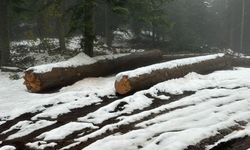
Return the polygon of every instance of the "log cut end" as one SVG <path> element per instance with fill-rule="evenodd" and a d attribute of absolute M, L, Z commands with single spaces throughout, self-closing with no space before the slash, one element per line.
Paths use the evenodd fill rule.
<path fill-rule="evenodd" d="M 25 72 L 24 81 L 25 79 L 24 84 L 25 86 L 26 84 L 27 89 L 31 92 L 36 93 L 41 91 L 41 83 L 39 79 L 33 72 L 29 71 L 27 72 Z"/>
<path fill-rule="evenodd" d="M 124 94 L 126 94 L 132 91 L 132 88 L 130 82 L 128 78 L 128 76 L 123 76 L 122 79 L 118 80 L 120 81 L 116 80 L 115 82 L 115 86 L 116 92 L 123 95 Z"/>

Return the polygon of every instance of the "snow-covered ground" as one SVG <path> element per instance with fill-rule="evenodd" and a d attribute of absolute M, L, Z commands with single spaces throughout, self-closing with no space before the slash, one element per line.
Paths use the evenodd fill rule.
<path fill-rule="evenodd" d="M 60 51 L 59 46 L 59 40 L 55 38 L 47 38 L 42 41 L 40 39 L 36 39 L 16 41 L 11 42 L 11 58 L 14 63 L 18 66 L 24 68 L 28 68 L 34 66 L 64 61 L 82 52 L 83 52 L 80 45 L 81 40 L 83 36 L 74 36 L 66 39 L 66 45 L 67 51 Z M 109 49 L 107 45 L 103 43 L 101 38 L 97 36 L 97 41 L 95 41 L 94 46 L 94 53 L 96 56 L 105 55 L 109 55 L 120 54 L 145 51 L 141 49 L 135 49 L 127 48 L 126 43 L 129 37 L 131 38 L 128 33 L 122 32 L 120 31 L 115 33 L 116 37 L 115 39 L 121 39 L 113 41 L 114 46 L 118 46 L 120 47 Z M 97 57 L 97 59 L 101 59 L 104 57 Z M 125 44 L 125 47 L 121 47 Z"/>
<path fill-rule="evenodd" d="M 114 77 L 100 78 L 91 78 L 80 81 L 71 86 L 62 88 L 58 93 L 46 94 L 39 94 L 29 93 L 26 88 L 23 84 L 23 79 L 15 80 L 9 80 L 9 73 L 0 72 L 0 104 L 1 102 L 0 109 L 0 124 L 8 120 L 10 120 L 19 116 L 22 114 L 31 112 L 33 113 L 42 111 L 45 115 L 46 111 L 50 115 L 60 114 L 68 111 L 70 107 L 80 107 L 84 105 L 90 105 L 93 103 L 100 102 L 101 100 L 99 97 L 107 95 L 114 95 L 115 93 L 113 86 L 113 83 L 115 79 Z M 45 107 L 52 104 L 54 109 L 57 108 L 57 111 L 50 111 L 50 108 Z"/>
<path fill-rule="evenodd" d="M 250 136 L 249 128 L 250 118 L 250 69 L 246 68 L 235 68 L 234 70 L 220 71 L 215 72 L 208 75 L 200 75 L 196 73 L 191 73 L 182 78 L 166 81 L 158 84 L 146 90 L 138 92 L 126 97 L 120 97 L 115 95 L 115 90 L 113 85 L 115 80 L 114 76 L 102 78 L 88 78 L 78 82 L 71 86 L 65 87 L 56 93 L 46 94 L 36 94 L 28 93 L 23 84 L 23 79 L 17 80 L 10 80 L 8 73 L 0 72 L 0 145 L 12 145 L 3 147 L 0 146 L 0 150 L 12 150 L 15 144 L 5 141 L 10 141 L 19 138 L 27 148 L 42 149 L 50 147 L 57 149 L 118 150 L 154 149 L 161 150 L 181 150 L 185 149 L 189 146 L 198 144 L 203 140 L 221 134 L 221 130 L 237 126 L 237 130 L 235 130 L 222 136 L 219 140 L 207 144 L 204 149 L 209 149 L 222 142 L 232 139 L 246 136 Z M 20 115 L 30 113 L 29 117 Z M 15 119 L 20 116 L 21 118 Z"/>

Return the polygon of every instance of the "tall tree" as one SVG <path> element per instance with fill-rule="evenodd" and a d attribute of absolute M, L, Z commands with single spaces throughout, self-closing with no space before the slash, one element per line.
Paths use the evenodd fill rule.
<path fill-rule="evenodd" d="M 8 8 L 9 0 L 1 0 L 0 3 L 0 19 L 1 17 L 0 26 L 0 58 L 0 66 L 9 64 L 10 58 L 10 47 L 9 34 L 8 17 Z"/>
<path fill-rule="evenodd" d="M 92 57 L 94 55 L 93 51 L 95 35 L 94 27 L 95 25 L 94 20 L 94 16 L 95 0 L 85 0 L 84 7 L 84 50 L 86 54 Z"/>
<path fill-rule="evenodd" d="M 240 41 L 240 51 L 243 52 L 243 46 L 244 38 L 244 34 L 245 20 L 245 0 L 242 0 L 242 11 L 241 22 L 241 26 Z"/>
<path fill-rule="evenodd" d="M 56 23 L 57 33 L 59 41 L 59 44 L 61 51 L 66 50 L 65 41 L 65 34 L 64 19 L 65 3 L 65 1 L 63 0 L 55 0 L 55 11 Z"/>

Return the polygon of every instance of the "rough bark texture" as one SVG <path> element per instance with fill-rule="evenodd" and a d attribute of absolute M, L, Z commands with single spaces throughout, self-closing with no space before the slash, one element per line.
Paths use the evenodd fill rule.
<path fill-rule="evenodd" d="M 126 74 L 120 79 L 115 82 L 115 86 L 117 93 L 122 94 L 128 94 L 132 92 L 141 90 L 149 88 L 154 85 L 161 82 L 171 79 L 182 77 L 189 73 L 190 72 L 196 72 L 200 74 L 204 74 L 212 72 L 216 70 L 226 69 L 230 67 L 231 65 L 229 60 L 231 60 L 229 58 L 225 57 L 219 57 L 215 59 L 208 60 L 201 62 L 188 65 L 179 66 L 175 68 L 171 68 L 171 69 L 167 68 L 163 69 L 155 70 L 150 73 L 143 74 L 137 77 L 133 77 L 129 78 Z"/>
<path fill-rule="evenodd" d="M 94 26 L 94 14 L 95 0 L 85 0 L 84 9 L 84 50 L 86 54 L 92 57 L 93 55 L 93 47 L 95 35 Z"/>
<path fill-rule="evenodd" d="M 9 41 L 9 37 L 8 20 L 8 0 L 1 0 L 0 3 L 0 19 L 1 17 L 0 26 L 0 66 L 3 65 L 7 65 L 9 62 L 10 52 Z"/>
<path fill-rule="evenodd" d="M 72 84 L 75 82 L 87 77 L 96 77 L 105 76 L 122 71 L 132 69 L 143 66 L 148 65 L 162 61 L 162 54 L 159 50 L 150 51 L 141 53 L 136 53 L 111 60 L 102 60 L 97 62 L 93 64 L 76 67 L 60 68 L 53 68 L 52 71 L 45 73 L 36 73 L 31 70 L 25 72 L 25 84 L 28 90 L 32 92 L 42 92 L 68 85 Z"/>
<path fill-rule="evenodd" d="M 232 66 L 237 67 L 250 67 L 250 58 L 240 58 L 234 57 L 236 58 L 232 58 Z"/>
<path fill-rule="evenodd" d="M 65 39 L 65 31 L 64 22 L 64 18 L 63 16 L 65 3 L 66 2 L 62 1 L 58 4 L 58 12 L 59 14 L 57 18 L 57 28 L 58 32 L 57 30 L 58 33 L 59 43 L 61 51 L 62 51 L 66 50 Z"/>

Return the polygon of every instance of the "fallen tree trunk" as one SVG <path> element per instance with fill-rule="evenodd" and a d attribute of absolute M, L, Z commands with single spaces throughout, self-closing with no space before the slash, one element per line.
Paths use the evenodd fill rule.
<path fill-rule="evenodd" d="M 129 55 L 124 56 L 113 59 L 107 59 L 98 61 L 91 64 L 74 67 L 55 67 L 50 70 L 46 72 L 42 72 L 36 71 L 35 67 L 27 70 L 24 77 L 25 81 L 24 83 L 29 91 L 37 93 L 38 92 L 42 92 L 50 90 L 54 88 L 59 88 L 65 86 L 70 85 L 84 78 L 89 77 L 97 77 L 110 75 L 118 72 L 136 68 L 141 66 L 148 65 L 162 61 L 162 53 L 158 49 L 153 51 L 148 51 L 140 53 L 133 53 Z"/>
<path fill-rule="evenodd" d="M 232 57 L 232 66 L 237 67 L 250 67 L 250 57 L 249 56 L 247 57 Z"/>
<path fill-rule="evenodd" d="M 231 59 L 232 58 L 229 58 L 223 54 L 219 54 L 215 55 L 203 56 L 198 57 L 182 59 L 158 64 L 145 67 L 139 68 L 135 70 L 121 73 L 116 76 L 115 88 L 117 93 L 122 94 L 127 94 L 131 92 L 142 90 L 150 87 L 158 83 L 171 79 L 182 77 L 184 76 L 190 72 L 196 72 L 202 74 L 204 74 L 212 72 L 216 70 L 225 69 L 226 69 L 230 68 L 231 64 L 230 65 Z"/>

